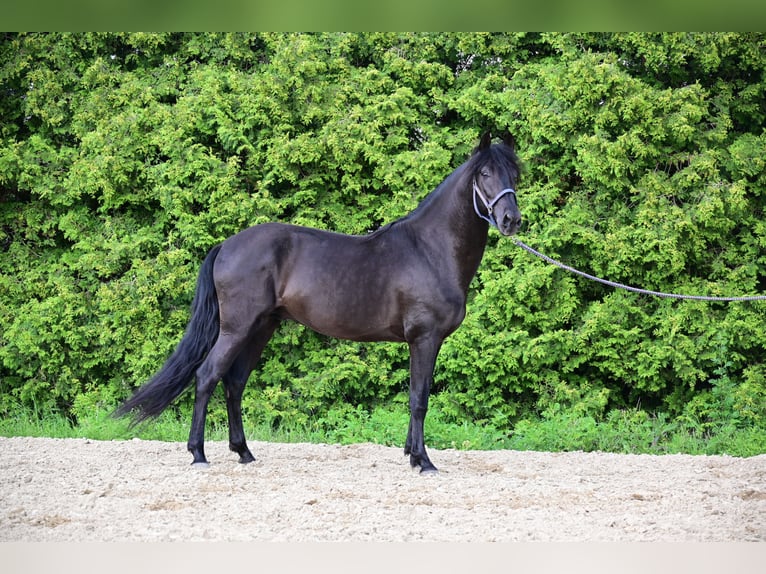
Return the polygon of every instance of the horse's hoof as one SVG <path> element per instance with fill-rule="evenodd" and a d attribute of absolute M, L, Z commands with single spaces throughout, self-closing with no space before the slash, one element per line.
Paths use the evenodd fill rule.
<path fill-rule="evenodd" d="M 434 467 L 429 467 L 431 468 L 421 468 L 420 473 L 421 476 L 437 476 L 440 474 L 439 473 L 438 469 Z"/>
<path fill-rule="evenodd" d="M 249 464 L 255 461 L 255 459 L 250 453 L 249 456 L 240 456 L 239 461 L 240 464 Z"/>
<path fill-rule="evenodd" d="M 202 462 L 194 462 L 191 464 L 192 468 L 201 470 L 209 468 L 210 464 L 209 463 L 205 461 L 200 461 Z"/>

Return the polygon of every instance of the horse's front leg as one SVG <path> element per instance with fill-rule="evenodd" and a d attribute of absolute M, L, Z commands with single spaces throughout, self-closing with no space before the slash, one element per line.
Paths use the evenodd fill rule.
<path fill-rule="evenodd" d="M 410 455 L 410 463 L 412 467 L 420 467 L 422 473 L 437 472 L 437 469 L 430 460 L 426 451 L 424 437 L 424 423 L 428 408 L 428 401 L 436 359 L 442 342 L 441 338 L 430 336 L 420 338 L 410 343 L 410 420 L 407 438 L 405 445 L 405 454 Z"/>

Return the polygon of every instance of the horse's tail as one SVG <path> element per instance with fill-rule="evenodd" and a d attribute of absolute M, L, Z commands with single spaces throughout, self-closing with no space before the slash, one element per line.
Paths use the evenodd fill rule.
<path fill-rule="evenodd" d="M 181 341 L 163 366 L 150 381 L 141 387 L 115 411 L 114 415 L 118 417 L 133 412 L 134 424 L 159 415 L 168 406 L 192 383 L 195 373 L 217 340 L 219 329 L 219 307 L 213 277 L 213 265 L 220 248 L 219 244 L 209 252 L 201 267 L 197 282 L 196 290 L 191 309 L 191 318 Z"/>

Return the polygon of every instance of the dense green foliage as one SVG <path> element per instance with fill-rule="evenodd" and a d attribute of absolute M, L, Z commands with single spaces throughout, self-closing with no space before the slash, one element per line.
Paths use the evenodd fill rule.
<path fill-rule="evenodd" d="M 76 421 L 97 409 L 112 407 L 157 370 L 179 340 L 185 326 L 199 264 L 210 247 L 247 226 L 275 219 L 360 235 L 408 212 L 469 154 L 483 129 L 511 129 L 527 169 L 519 188 L 525 242 L 576 267 L 616 280 L 654 290 L 717 295 L 766 292 L 766 35 L 757 34 L 332 34 L 5 34 L 0 41 L 0 413 L 7 417 L 21 409 L 60 413 Z M 492 230 L 485 259 L 474 282 L 465 323 L 446 341 L 438 363 L 432 404 L 445 422 L 472 421 L 503 432 L 522 433 L 532 419 L 610 421 L 631 413 L 704 433 L 766 428 L 765 304 L 677 302 L 617 291 L 565 273 L 535 259 Z M 341 427 L 339 422 L 403 400 L 409 373 L 405 345 L 357 344 L 323 338 L 291 323 L 276 334 L 244 397 L 245 418 L 257 424 Z M 213 426 L 226 418 L 219 402 L 210 414 Z"/>

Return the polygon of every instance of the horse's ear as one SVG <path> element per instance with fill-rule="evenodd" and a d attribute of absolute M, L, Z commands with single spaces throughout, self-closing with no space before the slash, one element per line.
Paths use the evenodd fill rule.
<path fill-rule="evenodd" d="M 490 147 L 492 138 L 490 131 L 486 131 L 482 136 L 479 144 L 478 149 L 482 151 L 487 149 Z"/>
<path fill-rule="evenodd" d="M 514 137 L 510 132 L 506 131 L 503 135 L 503 142 L 515 152 L 516 143 Z"/>

